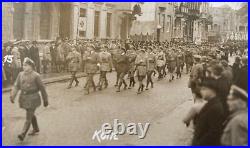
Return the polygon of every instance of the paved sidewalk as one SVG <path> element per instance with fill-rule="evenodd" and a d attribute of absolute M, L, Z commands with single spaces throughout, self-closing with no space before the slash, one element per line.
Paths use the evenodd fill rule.
<path fill-rule="evenodd" d="M 69 74 L 71 73 L 51 73 L 49 74 L 41 74 L 42 81 L 46 84 L 57 82 L 69 80 L 71 75 Z M 12 85 L 9 86 L 5 88 L 2 88 L 2 93 L 9 92 L 11 90 L 12 86 Z M 77 74 L 78 79 L 80 77 L 84 77 L 87 75 L 83 72 L 80 72 L 78 73 Z"/>

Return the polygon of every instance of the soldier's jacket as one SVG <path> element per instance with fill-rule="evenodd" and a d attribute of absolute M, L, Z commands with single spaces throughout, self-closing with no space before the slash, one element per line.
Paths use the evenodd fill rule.
<path fill-rule="evenodd" d="M 100 71 L 111 71 L 112 67 L 112 61 L 111 54 L 109 52 L 105 52 L 104 51 L 100 52 L 98 57 L 98 61 L 100 65 Z"/>
<path fill-rule="evenodd" d="M 130 68 L 129 63 L 129 58 L 127 54 L 117 54 L 116 57 L 116 71 L 119 73 L 127 73 L 129 70 L 129 66 Z"/>
<path fill-rule="evenodd" d="M 176 54 L 172 53 L 170 54 L 169 65 L 170 68 L 175 68 L 176 66 L 176 61 L 177 59 Z"/>
<path fill-rule="evenodd" d="M 135 62 L 137 71 L 139 76 L 145 76 L 147 72 L 147 65 L 148 61 L 147 63 L 147 58 L 146 54 L 142 54 L 144 55 L 137 55 Z"/>
<path fill-rule="evenodd" d="M 164 53 L 165 52 L 161 52 L 157 54 L 157 66 L 159 66 L 160 67 L 165 65 L 166 63 L 166 57 Z"/>
<path fill-rule="evenodd" d="M 21 90 L 21 93 L 19 97 L 19 104 L 21 108 L 28 109 L 34 109 L 40 106 L 41 104 L 41 99 L 39 93 L 40 90 L 43 101 L 48 101 L 48 96 L 43 83 L 41 80 L 40 76 L 37 72 L 33 71 L 32 71 L 28 73 L 26 72 L 20 72 L 17 78 L 12 91 L 13 97 L 16 97 L 18 91 Z"/>
<path fill-rule="evenodd" d="M 147 57 L 147 62 L 148 62 L 147 66 L 147 70 L 149 71 L 153 71 L 155 69 L 157 60 L 156 57 L 156 55 L 152 52 L 148 54 Z"/>
<path fill-rule="evenodd" d="M 98 54 L 95 52 L 93 51 L 89 52 L 87 50 L 83 56 L 84 67 L 84 71 L 89 74 L 93 74 L 97 72 L 98 68 L 97 66 L 98 60 Z"/>
<path fill-rule="evenodd" d="M 134 50 L 128 50 L 127 54 L 129 58 L 129 65 L 130 67 L 129 66 L 129 71 L 135 71 L 135 61 L 137 54 Z"/>
<path fill-rule="evenodd" d="M 81 54 L 80 53 L 76 51 L 71 51 L 73 52 L 70 52 L 66 58 L 69 63 L 69 71 L 73 72 L 78 70 L 80 65 L 81 58 Z"/>

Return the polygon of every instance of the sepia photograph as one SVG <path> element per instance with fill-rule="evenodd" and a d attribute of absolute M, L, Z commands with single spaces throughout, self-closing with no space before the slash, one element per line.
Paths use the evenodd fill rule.
<path fill-rule="evenodd" d="M 248 146 L 248 2 L 206 2 L 198 1 L 196 2 L 2 2 L 2 146 L 169 146 Z"/>

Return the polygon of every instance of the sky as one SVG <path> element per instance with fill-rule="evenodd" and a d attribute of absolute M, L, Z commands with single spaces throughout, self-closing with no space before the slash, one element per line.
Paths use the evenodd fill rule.
<path fill-rule="evenodd" d="M 228 5 L 232 8 L 236 10 L 240 8 L 242 3 L 243 2 L 210 2 L 210 5 L 214 7 L 218 7 L 222 6 L 226 4 Z"/>

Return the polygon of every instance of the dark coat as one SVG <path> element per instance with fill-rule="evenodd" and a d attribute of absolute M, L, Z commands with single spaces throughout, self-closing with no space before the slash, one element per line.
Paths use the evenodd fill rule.
<path fill-rule="evenodd" d="M 205 106 L 202 109 L 197 117 L 195 128 L 194 136 L 193 138 L 192 145 L 201 145 L 206 146 L 211 145 L 215 146 L 220 145 L 220 139 L 223 129 L 223 125 L 224 119 L 225 119 L 223 106 L 219 98 L 214 98 L 210 100 L 209 100 Z"/>
<path fill-rule="evenodd" d="M 38 47 L 32 46 L 30 48 L 30 57 L 35 63 L 36 69 L 39 73 L 40 71 L 40 62 L 39 51 Z"/>
<path fill-rule="evenodd" d="M 123 55 L 117 55 L 116 64 L 116 71 L 119 73 L 127 73 L 129 70 L 130 66 L 129 61 L 129 57 L 125 54 Z"/>
<path fill-rule="evenodd" d="M 248 92 L 248 71 L 247 67 L 248 68 L 247 66 L 244 66 L 240 68 L 238 76 L 236 79 L 235 84 L 243 89 Z"/>

